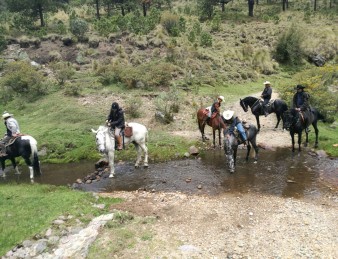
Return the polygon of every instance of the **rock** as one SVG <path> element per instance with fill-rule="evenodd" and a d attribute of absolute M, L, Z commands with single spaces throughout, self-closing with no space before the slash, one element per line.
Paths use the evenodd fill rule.
<path fill-rule="evenodd" d="M 318 150 L 315 152 L 318 157 L 323 158 L 327 157 L 327 155 L 325 151 L 323 150 Z"/>
<path fill-rule="evenodd" d="M 199 149 L 197 147 L 193 146 L 192 145 L 189 149 L 190 156 L 191 155 L 195 155 L 195 156 L 199 154 Z"/>

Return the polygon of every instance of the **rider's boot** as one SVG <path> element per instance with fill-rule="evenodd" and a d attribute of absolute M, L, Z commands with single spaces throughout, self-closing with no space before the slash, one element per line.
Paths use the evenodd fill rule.
<path fill-rule="evenodd" d="M 308 126 L 307 128 L 306 126 L 305 132 L 308 133 L 311 131 Z"/>
<path fill-rule="evenodd" d="M 263 106 L 263 110 L 264 110 L 265 117 L 266 117 L 270 114 L 267 112 L 267 110 L 266 106 Z"/>
<path fill-rule="evenodd" d="M 122 150 L 123 148 L 122 140 L 122 136 L 118 136 L 117 138 L 117 142 L 118 146 L 117 144 L 117 150 Z"/>

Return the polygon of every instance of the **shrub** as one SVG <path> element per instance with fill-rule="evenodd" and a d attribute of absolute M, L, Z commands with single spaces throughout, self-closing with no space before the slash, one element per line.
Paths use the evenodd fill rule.
<path fill-rule="evenodd" d="M 77 37 L 78 39 L 82 39 L 89 28 L 87 23 L 85 20 L 78 18 L 74 18 L 70 20 L 70 29 L 71 33 Z"/>
<path fill-rule="evenodd" d="M 210 47 L 212 46 L 212 37 L 210 33 L 206 32 L 202 32 L 200 38 L 200 44 L 201 46 Z"/>
<path fill-rule="evenodd" d="M 50 66 L 52 69 L 55 75 L 55 77 L 59 84 L 62 85 L 68 80 L 72 78 L 72 77 L 75 73 L 75 71 L 72 66 L 69 62 L 54 62 L 56 63 L 51 63 Z"/>
<path fill-rule="evenodd" d="M 166 12 L 162 15 L 161 19 L 161 23 L 164 28 L 165 28 L 169 35 L 174 36 L 178 36 L 179 34 L 179 18 L 177 15 L 167 12 Z"/>
<path fill-rule="evenodd" d="M 39 97 L 46 94 L 48 89 L 44 78 L 41 72 L 38 71 L 32 66 L 28 63 L 23 61 L 19 61 L 17 62 L 12 62 L 7 64 L 4 70 L 4 75 L 0 83 L 1 92 L 0 95 L 0 99 L 5 103 L 9 102 L 16 96 L 30 100 L 34 100 Z"/>
<path fill-rule="evenodd" d="M 141 112 L 142 100 L 140 97 L 132 97 L 127 101 L 126 108 L 126 113 L 128 113 L 131 117 L 132 118 L 140 118 L 142 114 Z"/>
<path fill-rule="evenodd" d="M 303 55 L 304 51 L 303 52 L 302 46 L 303 36 L 301 31 L 293 25 L 278 39 L 278 40 L 275 51 L 275 59 L 281 63 L 293 65 L 300 65 L 302 62 Z"/>

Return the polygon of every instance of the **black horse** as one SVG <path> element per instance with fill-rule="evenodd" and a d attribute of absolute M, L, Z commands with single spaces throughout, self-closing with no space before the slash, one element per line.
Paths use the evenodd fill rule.
<path fill-rule="evenodd" d="M 224 129 L 224 149 L 228 164 L 229 170 L 232 173 L 234 173 L 235 169 L 237 153 L 238 145 L 238 136 L 234 136 L 236 135 L 230 133 L 227 129 Z M 252 145 L 255 151 L 255 155 L 254 159 L 256 163 L 258 156 L 258 147 L 256 141 L 257 134 L 258 132 L 257 127 L 253 125 L 249 125 L 249 126 L 245 128 L 246 133 L 247 137 L 246 146 L 247 144 L 247 150 L 246 161 L 248 161 L 251 148 L 251 144 Z"/>
<path fill-rule="evenodd" d="M 298 133 L 298 147 L 299 153 L 301 150 L 301 145 L 302 133 L 303 131 L 306 127 L 305 122 L 307 122 L 307 125 L 312 125 L 315 131 L 316 138 L 315 143 L 315 148 L 319 147 L 318 146 L 318 135 L 319 131 L 317 125 L 318 120 L 324 120 L 324 116 L 319 113 L 317 109 L 311 108 L 311 110 L 304 112 L 301 113 L 294 109 L 290 109 L 285 112 L 284 115 L 284 121 L 283 119 L 284 124 L 284 128 L 290 131 L 291 138 L 292 142 L 292 152 L 296 151 L 295 150 L 295 144 L 294 135 Z M 309 132 L 305 131 L 306 136 L 306 140 L 305 145 L 306 147 L 308 144 L 308 133 Z"/>
<path fill-rule="evenodd" d="M 259 132 L 260 130 L 260 125 L 259 116 L 265 115 L 264 114 L 264 110 L 262 105 L 263 101 L 255 97 L 249 96 L 242 99 L 240 99 L 240 104 L 244 111 L 247 112 L 249 107 L 251 108 L 252 114 L 254 114 L 255 115 L 258 129 Z M 267 110 L 269 114 L 272 113 L 276 113 L 277 121 L 275 128 L 278 128 L 281 118 L 283 121 L 283 113 L 288 109 L 287 105 L 284 101 L 279 99 L 275 99 L 267 105 Z"/>
<path fill-rule="evenodd" d="M 13 166 L 17 173 L 20 174 L 19 170 L 16 163 L 15 158 L 21 156 L 25 161 L 30 171 L 30 178 L 33 182 L 34 176 L 41 176 L 40 163 L 38 158 L 37 147 L 37 141 L 32 137 L 27 135 L 23 135 L 11 140 L 6 146 L 6 150 L 7 156 L 1 157 L 0 156 L 1 168 L 4 177 L 6 176 L 4 171 L 5 167 L 5 162 L 7 159 L 11 160 Z"/>

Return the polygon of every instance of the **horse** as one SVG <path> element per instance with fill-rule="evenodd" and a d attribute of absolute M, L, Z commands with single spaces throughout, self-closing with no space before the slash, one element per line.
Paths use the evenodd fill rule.
<path fill-rule="evenodd" d="M 255 115 L 258 129 L 259 132 L 261 127 L 260 125 L 259 116 L 260 116 L 264 115 L 264 111 L 262 105 L 262 101 L 255 97 L 249 96 L 242 99 L 240 99 L 240 104 L 244 111 L 247 112 L 249 106 L 251 109 L 252 114 Z M 283 114 L 288 108 L 287 104 L 282 100 L 278 99 L 276 99 L 268 103 L 267 109 L 268 113 L 276 113 L 277 121 L 275 128 L 278 128 L 281 118 L 283 121 Z"/>
<path fill-rule="evenodd" d="M 127 125 L 132 128 L 132 134 L 129 138 L 124 134 L 123 141 L 123 145 L 127 146 L 131 143 L 133 143 L 137 151 L 137 159 L 135 164 L 135 168 L 138 168 L 141 161 L 142 155 L 142 150 L 144 154 L 144 167 L 147 168 L 148 166 L 148 147 L 147 149 L 148 132 L 147 128 L 143 125 L 135 122 L 131 122 Z M 101 126 L 97 130 L 91 129 L 94 134 L 96 134 L 96 144 L 99 152 L 105 155 L 108 160 L 110 168 L 110 173 L 109 178 L 113 178 L 115 171 L 114 164 L 115 142 L 114 131 L 107 126 Z"/>
<path fill-rule="evenodd" d="M 319 131 L 317 125 L 318 120 L 324 120 L 324 115 L 320 114 L 318 110 L 314 108 L 311 108 L 311 110 L 307 112 L 301 113 L 294 109 L 290 109 L 285 112 L 284 115 L 284 128 L 290 131 L 291 138 L 292 142 L 292 152 L 296 151 L 295 150 L 295 144 L 294 135 L 298 133 L 298 149 L 299 153 L 301 150 L 301 145 L 302 133 L 306 126 L 304 122 L 305 121 L 307 121 L 308 125 L 312 125 L 315 131 L 315 148 L 319 147 L 318 146 L 318 137 Z M 308 133 L 305 129 L 306 138 L 305 147 L 309 144 L 308 138 Z"/>
<path fill-rule="evenodd" d="M 225 155 L 227 159 L 228 166 L 230 173 L 234 173 L 235 171 L 237 153 L 238 145 L 238 137 L 233 134 L 229 133 L 228 129 L 224 129 L 224 147 Z M 255 151 L 255 155 L 254 159 L 256 163 L 258 159 L 258 147 L 256 142 L 256 138 L 258 133 L 258 130 L 256 126 L 250 124 L 248 127 L 245 127 L 245 130 L 247 138 L 246 142 L 247 148 L 247 149 L 246 161 L 248 161 L 251 148 L 251 144 L 254 149 Z"/>
<path fill-rule="evenodd" d="M 208 139 L 207 138 L 204 132 L 206 124 L 212 127 L 213 133 L 213 145 L 215 149 L 215 138 L 216 130 L 218 130 L 219 146 L 222 146 L 221 137 L 221 129 L 225 126 L 222 119 L 220 115 L 218 113 L 216 116 L 212 117 L 206 122 L 205 122 L 211 107 L 207 107 L 209 108 L 202 108 L 197 111 L 197 118 L 199 129 L 201 133 L 203 142 Z"/>
<path fill-rule="evenodd" d="M 15 158 L 21 156 L 25 161 L 25 162 L 29 168 L 30 174 L 30 178 L 33 183 L 34 179 L 34 176 L 41 176 L 40 162 L 39 161 L 37 147 L 37 141 L 32 136 L 26 135 L 22 135 L 10 140 L 6 147 L 6 156 L 0 157 L 2 175 L 6 178 L 5 171 L 5 162 L 7 159 L 11 160 L 13 167 L 16 171 L 17 174 L 20 174 Z"/>

